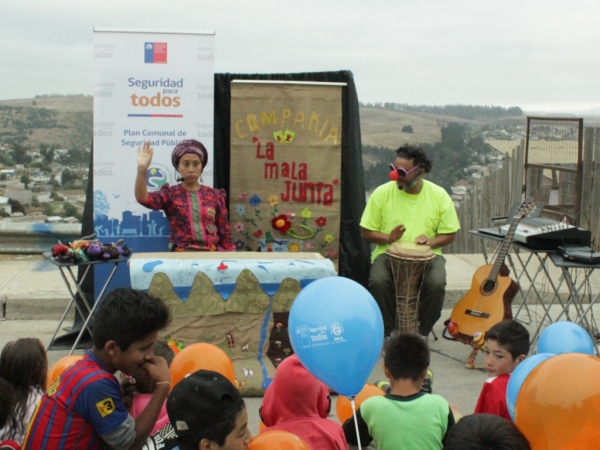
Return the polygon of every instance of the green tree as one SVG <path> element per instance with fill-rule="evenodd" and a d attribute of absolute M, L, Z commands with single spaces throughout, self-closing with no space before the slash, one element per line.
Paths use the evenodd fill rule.
<path fill-rule="evenodd" d="M 12 158 L 15 164 L 26 164 L 30 163 L 32 159 L 31 156 L 27 155 L 27 149 L 22 145 L 18 143 L 13 143 L 13 149 L 11 153 Z"/>
<path fill-rule="evenodd" d="M 449 124 L 441 130 L 442 136 L 441 144 L 454 150 L 461 151 L 466 148 L 466 143 L 468 132 L 468 130 L 465 126 L 455 122 Z"/>
<path fill-rule="evenodd" d="M 13 213 L 18 212 L 25 214 L 25 209 L 23 205 L 17 200 L 13 199 L 9 199 L 8 202 L 11 206 L 12 210 Z"/>
<path fill-rule="evenodd" d="M 78 212 L 77 208 L 72 204 L 66 201 L 63 205 L 63 209 L 66 217 L 76 217 Z"/>
<path fill-rule="evenodd" d="M 0 151 L 0 164 L 11 167 L 12 166 L 15 164 L 11 156 L 8 154 Z"/>
<path fill-rule="evenodd" d="M 61 157 L 60 160 L 63 164 L 74 165 L 89 164 L 91 153 L 81 148 L 72 147 L 68 150 L 67 154 Z"/>
<path fill-rule="evenodd" d="M 43 162 L 48 165 L 49 165 L 53 162 L 55 155 L 55 148 L 54 146 L 50 146 L 46 144 L 41 144 L 40 147 L 40 154 L 41 154 L 43 158 Z"/>
<path fill-rule="evenodd" d="M 61 175 L 61 181 L 63 188 L 64 186 L 68 186 L 70 185 L 79 179 L 79 177 L 77 173 L 68 169 L 64 169 Z"/>
<path fill-rule="evenodd" d="M 43 207 L 43 212 L 46 216 L 50 216 L 54 215 L 54 207 L 49 203 L 44 203 L 42 209 Z"/>
<path fill-rule="evenodd" d="M 30 179 L 29 175 L 25 174 L 23 174 L 20 179 L 20 182 L 24 184 L 24 189 L 28 189 L 28 186 L 31 180 Z"/>

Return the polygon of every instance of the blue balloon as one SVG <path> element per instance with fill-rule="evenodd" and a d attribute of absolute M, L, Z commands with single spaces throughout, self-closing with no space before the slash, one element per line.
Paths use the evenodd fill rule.
<path fill-rule="evenodd" d="M 576 352 L 577 353 L 582 353 L 594 356 L 595 352 L 593 341 L 587 331 L 579 325 L 568 321 L 559 321 L 551 324 L 542 332 L 538 340 L 537 349 L 537 353 L 550 353 L 559 354 Z"/>
<path fill-rule="evenodd" d="M 326 277 L 311 282 L 301 291 L 293 302 L 289 317 L 288 326 L 290 341 L 295 352 L 302 364 L 317 378 L 339 394 L 349 397 L 357 395 L 364 386 L 381 353 L 383 341 L 383 320 L 378 306 L 371 294 L 361 285 L 347 278 L 341 277 Z"/>
<path fill-rule="evenodd" d="M 551 357 L 556 355 L 549 353 L 538 353 L 527 358 L 517 365 L 510 377 L 507 387 L 506 396 L 507 405 L 510 416 L 515 423 L 515 409 L 518 393 L 524 381 L 531 371 L 541 363 Z"/>

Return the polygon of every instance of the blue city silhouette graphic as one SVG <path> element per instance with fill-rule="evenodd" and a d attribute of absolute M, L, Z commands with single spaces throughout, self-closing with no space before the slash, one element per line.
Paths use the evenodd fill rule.
<path fill-rule="evenodd" d="M 137 214 L 129 210 L 122 211 L 121 218 L 109 218 L 110 203 L 107 197 L 102 191 L 96 190 L 94 194 L 94 231 L 98 239 L 104 244 L 113 243 L 122 238 L 133 253 L 148 252 L 168 252 L 169 221 L 161 210 L 150 210 L 146 213 Z M 117 287 L 130 286 L 129 264 L 121 263 L 118 268 L 109 286 L 107 292 Z M 98 295 L 111 271 L 113 264 L 103 264 L 94 267 L 94 285 L 95 295 Z"/>
<path fill-rule="evenodd" d="M 162 211 L 151 210 L 147 213 L 137 215 L 127 210 L 122 212 L 121 220 L 115 218 L 109 219 L 107 215 L 103 214 L 94 214 L 94 231 L 99 239 L 112 237 L 125 239 L 135 237 L 169 237 L 169 222 Z"/>

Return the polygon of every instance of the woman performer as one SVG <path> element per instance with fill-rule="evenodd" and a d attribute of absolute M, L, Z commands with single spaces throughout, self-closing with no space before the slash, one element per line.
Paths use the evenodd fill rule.
<path fill-rule="evenodd" d="M 176 180 L 183 182 L 175 186 L 163 185 L 159 191 L 147 193 L 146 174 L 152 160 L 153 152 L 149 142 L 145 142 L 141 148 L 138 147 L 138 167 L 135 188 L 135 198 L 141 205 L 154 210 L 164 210 L 170 225 L 169 247 L 176 251 L 232 251 L 236 249 L 232 241 L 226 206 L 226 195 L 224 189 L 216 189 L 199 184 L 202 172 L 208 161 L 208 153 L 203 144 L 195 140 L 183 140 L 174 149 L 171 156 L 172 164 L 181 176 Z"/>

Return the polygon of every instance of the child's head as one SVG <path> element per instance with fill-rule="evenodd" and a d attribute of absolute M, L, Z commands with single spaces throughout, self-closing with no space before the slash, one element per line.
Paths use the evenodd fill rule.
<path fill-rule="evenodd" d="M 153 358 L 153 345 L 157 341 L 158 331 L 165 327 L 170 321 L 170 315 L 169 310 L 163 301 L 144 292 L 128 288 L 118 288 L 108 294 L 102 301 L 93 320 L 93 351 L 102 357 L 107 370 L 114 373 L 118 370 L 127 375 L 133 376 L 148 361 Z"/>
<path fill-rule="evenodd" d="M 12 385 L 13 397 L 13 406 L 8 421 L 9 433 L 4 435 L 5 438 L 13 439 L 24 432 L 24 419 L 28 411 L 28 401 L 32 389 L 45 390 L 48 370 L 48 364 L 46 352 L 40 340 L 36 338 L 23 338 L 6 344 L 0 355 L 0 376 Z"/>
<path fill-rule="evenodd" d="M 144 292 L 129 288 L 118 288 L 109 293 L 102 301 L 93 319 L 93 344 L 97 349 L 101 349 L 110 341 L 114 341 L 122 351 L 127 351 L 132 344 L 143 339 L 151 334 L 160 330 L 168 324 L 170 319 L 170 313 L 163 301 Z"/>
<path fill-rule="evenodd" d="M 227 378 L 216 372 L 204 370 L 200 370 L 185 378 L 175 385 L 167 400 L 167 410 L 170 422 L 175 429 L 180 450 L 207 450 L 211 449 L 234 450 L 246 450 L 252 436 L 247 426 L 248 418 L 244 401 L 235 387 Z"/>
<path fill-rule="evenodd" d="M 530 450 L 530 444 L 524 436 L 512 422 L 499 416 L 488 414 L 473 414 L 464 417 L 449 430 L 445 443 L 444 450 Z"/>
<path fill-rule="evenodd" d="M 529 351 L 530 344 L 529 339 L 529 332 L 523 325 L 516 321 L 508 319 L 498 323 L 488 330 L 485 335 L 486 345 L 484 349 L 484 357 L 487 371 L 489 376 L 497 376 L 512 373 L 516 366 L 525 359 Z"/>
<path fill-rule="evenodd" d="M 0 377 L 0 429 L 2 429 L 7 422 L 10 416 L 13 407 L 13 403 L 14 399 L 12 387 L 9 382 L 4 379 L 5 378 Z"/>
<path fill-rule="evenodd" d="M 133 398 L 134 394 L 150 394 L 154 392 L 156 388 L 156 382 L 148 374 L 146 370 L 141 369 L 132 376 L 124 376 L 121 380 L 121 385 L 123 393 L 123 402 L 127 410 L 130 410 L 133 403 Z M 159 340 L 153 346 L 153 351 L 155 356 L 163 357 L 166 361 L 169 367 L 175 355 L 174 351 L 167 345 L 165 341 Z"/>
<path fill-rule="evenodd" d="M 159 340 L 154 344 L 153 349 L 154 355 L 164 358 L 170 368 L 171 363 L 175 357 L 175 353 L 171 347 L 163 340 Z"/>
<path fill-rule="evenodd" d="M 11 384 L 18 398 L 20 392 L 28 397 L 30 387 L 45 389 L 48 370 L 48 365 L 47 356 L 43 345 L 39 339 L 35 338 L 22 338 L 15 341 L 8 342 L 3 349 L 0 355 L 0 375 Z"/>
<path fill-rule="evenodd" d="M 423 337 L 415 333 L 405 334 L 400 334 L 394 331 L 386 341 L 384 352 L 384 364 L 393 379 L 409 379 L 413 381 L 417 381 L 425 375 L 430 363 L 430 354 L 427 342 Z"/>
<path fill-rule="evenodd" d="M 327 418 L 331 408 L 331 400 L 327 386 L 310 373 L 295 354 L 284 359 L 277 368 L 273 380 L 265 392 L 259 414 L 266 427 L 281 426 L 282 423 L 290 422 L 302 418 Z M 311 435 L 315 432 L 310 430 Z M 299 437 L 304 438 L 300 433 Z"/>

